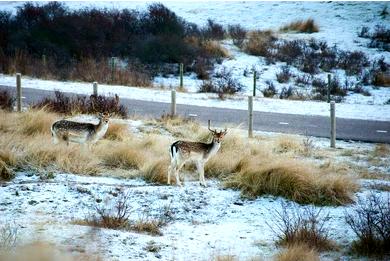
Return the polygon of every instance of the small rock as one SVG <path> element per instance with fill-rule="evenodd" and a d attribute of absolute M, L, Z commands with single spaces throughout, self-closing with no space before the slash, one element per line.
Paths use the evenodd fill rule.
<path fill-rule="evenodd" d="M 38 202 L 34 200 L 31 200 L 27 202 L 29 203 L 27 204 L 32 205 L 37 205 L 38 203 Z"/>

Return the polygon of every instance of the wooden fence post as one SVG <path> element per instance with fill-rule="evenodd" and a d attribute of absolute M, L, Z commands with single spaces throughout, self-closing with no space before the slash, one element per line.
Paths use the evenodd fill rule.
<path fill-rule="evenodd" d="M 171 115 L 173 118 L 176 114 L 176 92 L 175 90 L 171 90 Z"/>
<path fill-rule="evenodd" d="M 327 102 L 330 103 L 330 99 L 331 85 L 331 75 L 329 74 L 327 75 L 328 79 L 327 94 Z"/>
<path fill-rule="evenodd" d="M 93 82 L 93 95 L 97 97 L 98 95 L 98 83 L 97 82 Z"/>
<path fill-rule="evenodd" d="M 253 96 L 248 96 L 248 137 L 251 138 L 253 137 Z"/>
<path fill-rule="evenodd" d="M 257 81 L 256 77 L 257 79 L 256 73 L 257 75 L 256 70 L 254 70 L 253 83 L 253 97 L 257 96 L 256 95 L 256 79 Z"/>
<path fill-rule="evenodd" d="M 335 108 L 335 103 L 336 102 L 332 101 L 330 103 L 330 108 L 331 126 L 331 133 L 330 146 L 331 148 L 335 148 L 336 138 L 336 125 Z"/>
<path fill-rule="evenodd" d="M 47 64 L 46 59 L 46 55 L 43 54 L 42 57 L 42 62 L 45 69 Z"/>
<path fill-rule="evenodd" d="M 21 112 L 22 106 L 22 95 L 21 78 L 21 73 L 17 73 L 16 76 L 16 91 L 17 99 L 16 97 L 17 105 L 17 111 L 20 112 Z"/>
<path fill-rule="evenodd" d="M 184 71 L 183 67 L 183 63 L 180 63 L 180 87 L 182 90 L 183 86 L 183 71 Z"/>

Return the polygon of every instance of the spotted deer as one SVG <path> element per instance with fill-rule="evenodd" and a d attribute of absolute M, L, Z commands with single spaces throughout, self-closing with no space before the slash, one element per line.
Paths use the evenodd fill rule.
<path fill-rule="evenodd" d="M 172 174 L 176 175 L 175 176 L 177 185 L 182 186 L 179 176 L 179 172 L 180 170 L 186 162 L 193 161 L 196 163 L 197 170 L 199 174 L 199 181 L 202 186 L 206 186 L 204 175 L 204 166 L 207 161 L 219 151 L 223 137 L 227 134 L 227 129 L 219 131 L 210 129 L 210 120 L 208 128 L 212 135 L 212 139 L 211 143 L 193 142 L 180 140 L 173 143 L 170 147 L 170 151 L 171 161 L 170 165 L 168 169 L 168 179 L 167 183 L 170 184 L 170 179 Z"/>
<path fill-rule="evenodd" d="M 100 122 L 97 124 L 78 122 L 66 120 L 60 120 L 54 123 L 51 127 L 51 131 L 54 145 L 64 140 L 69 146 L 69 142 L 73 142 L 81 144 L 86 144 L 90 145 L 95 143 L 104 136 L 108 128 L 110 115 L 107 113 L 99 113 L 98 117 Z"/>

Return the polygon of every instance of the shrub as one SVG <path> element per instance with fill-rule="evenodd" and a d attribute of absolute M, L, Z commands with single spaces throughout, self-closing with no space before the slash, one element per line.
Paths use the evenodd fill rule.
<path fill-rule="evenodd" d="M 217 93 L 219 97 L 219 98 L 223 99 L 226 94 L 227 94 L 231 95 L 236 93 L 242 91 L 243 87 L 241 83 L 236 79 L 232 77 L 232 72 L 224 67 L 223 67 L 221 71 L 217 72 L 214 79 L 210 81 L 204 81 L 201 86 L 200 86 L 198 91 L 201 92 L 208 92 Z"/>
<path fill-rule="evenodd" d="M 277 92 L 275 87 L 272 81 L 268 80 L 266 82 L 267 87 L 264 89 L 260 91 L 262 92 L 264 97 L 273 97 Z"/>
<path fill-rule="evenodd" d="M 15 224 L 7 223 L 3 223 L 1 227 L 0 228 L 0 253 L 5 250 L 9 250 L 13 248 L 16 244 L 18 237 L 18 229 Z M 0 258 L 1 260 L 1 256 L 0 254 Z M 1 165 L 1 160 L 0 163 Z"/>
<path fill-rule="evenodd" d="M 346 212 L 346 221 L 358 238 L 353 242 L 352 249 L 359 254 L 379 256 L 390 256 L 390 222 L 389 218 L 390 214 L 390 197 L 388 196 L 383 198 L 378 195 L 371 193 L 366 199 L 360 198 L 359 199 L 357 204 L 352 212 Z"/>
<path fill-rule="evenodd" d="M 339 58 L 338 65 L 340 68 L 345 70 L 348 75 L 359 75 L 363 69 L 363 68 L 368 66 L 369 65 L 369 61 L 367 57 L 363 52 L 358 51 L 355 51 L 351 52 L 341 52 Z"/>
<path fill-rule="evenodd" d="M 306 74 L 302 74 L 304 75 L 298 75 L 295 80 L 295 83 L 298 85 L 306 85 L 310 84 L 311 78 L 311 76 Z"/>
<path fill-rule="evenodd" d="M 115 97 L 96 96 L 92 95 L 88 98 L 84 96 L 80 96 L 68 97 L 63 93 L 59 91 L 55 91 L 55 98 L 45 98 L 39 102 L 33 105 L 33 108 L 44 108 L 48 110 L 53 112 L 66 114 L 81 113 L 92 113 L 107 112 L 126 118 L 127 116 L 127 108 L 119 104 L 119 96 L 115 95 Z"/>
<path fill-rule="evenodd" d="M 282 27 L 281 30 L 284 31 L 294 31 L 302 33 L 312 33 L 319 32 L 319 30 L 318 26 L 314 21 L 313 19 L 309 19 L 305 20 L 299 20 L 291 23 Z"/>
<path fill-rule="evenodd" d="M 15 173 L 10 168 L 4 161 L 0 159 L 0 180 L 3 180 L 8 181 L 14 178 L 15 177 Z M 1 249 L 1 245 L 0 247 Z"/>
<path fill-rule="evenodd" d="M 390 87 L 390 74 L 388 74 L 381 72 L 377 72 L 374 76 L 374 78 L 372 82 L 373 85 L 378 86 Z"/>
<path fill-rule="evenodd" d="M 279 96 L 280 99 L 288 99 L 294 96 L 295 88 L 291 86 L 287 87 L 289 88 L 283 87 L 282 89 Z"/>
<path fill-rule="evenodd" d="M 13 109 L 13 104 L 16 99 L 10 95 L 10 93 L 8 91 L 4 90 L 5 91 L 0 91 L 0 109 L 8 111 L 12 111 Z"/>
<path fill-rule="evenodd" d="M 279 83 L 284 83 L 288 82 L 292 74 L 288 65 L 281 67 L 281 72 L 280 70 L 277 74 L 276 72 L 276 78 Z"/>
<path fill-rule="evenodd" d="M 288 64 L 301 64 L 301 59 L 303 59 L 304 51 L 306 43 L 302 40 L 294 40 L 290 41 L 284 41 L 278 44 L 277 47 L 277 51 L 275 56 L 276 56 L 280 61 L 285 62 Z"/>
<path fill-rule="evenodd" d="M 286 246 L 291 246 L 303 244 L 318 251 L 330 250 L 334 249 L 334 243 L 328 239 L 328 228 L 326 227 L 326 223 L 329 219 L 329 215 L 322 215 L 322 209 L 316 210 L 315 207 L 305 207 L 301 209 L 295 206 L 292 210 L 288 210 L 287 204 L 283 203 L 281 211 L 275 211 L 275 222 L 269 225 L 277 235 L 278 239 L 277 243 Z"/>
<path fill-rule="evenodd" d="M 235 25 L 229 25 L 228 27 L 228 31 L 230 36 L 233 40 L 233 44 L 241 48 L 244 41 L 246 37 L 247 32 L 241 25 L 237 24 Z"/>
<path fill-rule="evenodd" d="M 358 33 L 358 37 L 365 38 L 369 38 L 370 36 L 369 32 L 369 28 L 367 26 L 363 26 Z"/>
<path fill-rule="evenodd" d="M 374 31 L 371 35 L 370 40 L 371 38 L 371 41 L 368 46 L 369 47 L 374 48 L 378 48 L 385 51 L 390 51 L 390 28 L 387 28 L 383 26 L 378 26 L 380 25 L 376 26 Z"/>
<path fill-rule="evenodd" d="M 207 39 L 221 40 L 225 38 L 226 31 L 225 30 L 223 27 L 223 25 L 219 24 L 214 21 L 210 19 L 208 19 L 206 27 L 203 29 L 202 36 L 206 38 Z"/>

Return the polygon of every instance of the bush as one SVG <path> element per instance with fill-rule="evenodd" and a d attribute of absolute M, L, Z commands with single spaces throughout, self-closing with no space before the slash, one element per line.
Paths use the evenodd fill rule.
<path fill-rule="evenodd" d="M 235 25 L 230 25 L 228 26 L 228 30 L 229 34 L 233 41 L 233 44 L 241 48 L 246 37 L 247 32 L 241 25 L 237 24 Z"/>
<path fill-rule="evenodd" d="M 283 87 L 279 96 L 280 99 L 286 99 L 290 98 L 294 96 L 295 88 L 291 86 L 287 87 L 289 88 Z"/>
<path fill-rule="evenodd" d="M 277 234 L 278 239 L 277 243 L 284 246 L 305 245 L 317 251 L 325 251 L 334 249 L 335 245 L 328 237 L 328 228 L 326 227 L 326 223 L 329 219 L 329 215 L 322 215 L 322 209 L 316 210 L 315 207 L 305 207 L 301 210 L 298 206 L 291 209 L 293 210 L 288 210 L 287 204 L 283 203 L 281 211 L 275 211 L 275 221 L 268 226 Z"/>
<path fill-rule="evenodd" d="M 289 246 L 284 250 L 276 255 L 276 256 L 274 260 L 277 261 L 320 261 L 320 258 L 318 254 L 315 250 L 304 244 L 296 244 L 298 245 L 293 245 Z"/>
<path fill-rule="evenodd" d="M 310 84 L 311 78 L 311 76 L 306 74 L 302 74 L 304 75 L 298 75 L 295 80 L 295 83 L 298 85 L 306 85 Z"/>
<path fill-rule="evenodd" d="M 291 23 L 282 27 L 281 30 L 284 31 L 294 31 L 302 33 L 310 33 L 319 32 L 319 28 L 317 24 L 315 23 L 313 19 L 309 19 L 305 20 L 299 20 Z"/>
<path fill-rule="evenodd" d="M 388 196 L 383 198 L 375 194 L 371 194 L 366 199 L 360 198 L 357 204 L 352 212 L 346 212 L 346 221 L 356 235 L 357 236 L 357 240 L 353 242 L 352 249 L 359 254 L 379 256 L 390 256 L 390 197 Z"/>
<path fill-rule="evenodd" d="M 33 105 L 33 108 L 44 108 L 50 111 L 58 113 L 67 114 L 72 114 L 76 112 L 81 113 L 92 113 L 107 112 L 126 118 L 127 116 L 127 108 L 119 104 L 119 98 L 116 94 L 114 98 L 102 96 L 101 95 L 97 96 L 92 95 L 88 98 L 84 96 L 67 97 L 64 93 L 59 91 L 55 91 L 55 98 L 45 98 L 41 101 Z"/>
<path fill-rule="evenodd" d="M 338 65 L 340 68 L 345 70 L 348 75 L 359 75 L 363 69 L 363 68 L 368 66 L 370 64 L 368 59 L 366 55 L 362 52 L 358 51 L 348 52 L 349 51 L 345 52 L 341 52 L 339 58 Z"/>
<path fill-rule="evenodd" d="M 8 91 L 4 90 L 5 91 L 0 91 L 0 109 L 8 111 L 12 111 L 13 109 L 13 104 L 16 99 L 10 95 L 10 93 Z"/>
<path fill-rule="evenodd" d="M 284 66 L 283 65 L 280 72 L 276 73 L 276 78 L 279 83 L 284 83 L 288 82 L 292 74 L 288 65 Z"/>
<path fill-rule="evenodd" d="M 267 86 L 268 87 L 260 91 L 262 92 L 264 97 L 273 97 L 277 92 L 275 87 L 272 81 L 268 80 L 266 82 Z"/>
<path fill-rule="evenodd" d="M 239 83 L 237 79 L 233 78 L 232 73 L 232 72 L 224 67 L 223 66 L 222 70 L 216 73 L 215 77 L 216 78 L 211 81 L 204 81 L 201 86 L 200 86 L 198 91 L 201 92 L 208 92 L 217 93 L 220 98 L 223 99 L 226 94 L 227 94 L 231 95 L 236 93 L 242 91 L 243 87 L 242 84 Z"/>
<path fill-rule="evenodd" d="M 285 62 L 288 64 L 292 64 L 296 65 L 301 64 L 300 58 L 301 59 L 303 59 L 304 51 L 306 45 L 305 41 L 301 40 L 293 40 L 291 41 L 284 41 L 277 45 L 277 51 L 275 56 L 280 60 L 280 61 Z"/>
<path fill-rule="evenodd" d="M 223 25 L 219 24 L 214 21 L 210 19 L 208 19 L 206 27 L 204 28 L 202 32 L 202 36 L 207 39 L 221 40 L 225 38 L 226 31 L 225 30 L 223 27 Z"/>

